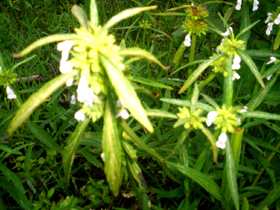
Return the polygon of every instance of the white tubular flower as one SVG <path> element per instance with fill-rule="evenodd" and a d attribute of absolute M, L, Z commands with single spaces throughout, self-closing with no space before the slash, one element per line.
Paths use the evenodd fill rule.
<path fill-rule="evenodd" d="M 77 100 L 82 103 L 84 103 L 89 106 L 92 106 L 93 102 L 96 97 L 93 92 L 91 88 L 89 87 L 88 83 L 87 76 L 86 74 L 82 74 L 82 76 L 80 78 L 77 90 Z"/>
<path fill-rule="evenodd" d="M 270 75 L 266 77 L 267 80 L 271 80 L 272 76 L 273 75 Z"/>
<path fill-rule="evenodd" d="M 71 72 L 73 70 L 73 66 L 72 62 L 65 60 L 60 60 L 60 63 L 59 70 L 62 74 Z"/>
<path fill-rule="evenodd" d="M 240 56 L 236 54 L 233 59 L 232 68 L 233 70 L 237 70 L 241 68 L 240 67 L 241 60 Z"/>
<path fill-rule="evenodd" d="M 74 44 L 74 42 L 70 40 L 66 40 L 66 41 L 61 42 L 57 44 L 57 49 L 59 52 L 60 50 L 62 54 L 61 59 L 61 60 L 66 61 L 68 60 L 70 51 Z"/>
<path fill-rule="evenodd" d="M 74 81 L 73 78 L 70 79 L 66 81 L 66 86 L 68 87 L 72 86 Z"/>
<path fill-rule="evenodd" d="M 227 37 L 233 33 L 233 31 L 232 27 L 228 27 L 230 28 L 226 28 L 228 29 L 224 32 L 222 34 L 223 37 Z"/>
<path fill-rule="evenodd" d="M 219 114 L 215 111 L 211 111 L 207 114 L 206 125 L 209 127 L 213 124 L 215 120 L 218 115 Z"/>
<path fill-rule="evenodd" d="M 226 145 L 227 140 L 228 142 L 228 137 L 226 133 L 224 132 L 223 132 L 219 135 L 218 140 L 217 142 L 216 140 L 216 146 L 221 149 L 225 149 Z"/>
<path fill-rule="evenodd" d="M 105 161 L 105 155 L 103 151 L 100 155 L 101 158 L 104 163 Z"/>
<path fill-rule="evenodd" d="M 268 37 L 270 35 L 273 29 L 274 22 L 273 24 L 273 22 L 269 22 L 267 25 L 266 34 Z"/>
<path fill-rule="evenodd" d="M 237 0 L 237 2 L 235 8 L 237 10 L 241 10 L 242 2 L 242 0 Z"/>
<path fill-rule="evenodd" d="M 279 25 L 280 23 L 280 12 L 274 21 L 274 24 Z"/>
<path fill-rule="evenodd" d="M 235 71 L 233 71 L 232 80 L 239 80 L 240 79 L 240 75 Z"/>
<path fill-rule="evenodd" d="M 253 6 L 252 11 L 257 11 L 259 7 L 259 1 L 258 0 L 254 0 L 253 2 Z"/>
<path fill-rule="evenodd" d="M 272 19 L 272 13 L 268 12 L 270 13 L 267 13 L 267 17 L 265 21 L 266 24 L 270 22 Z"/>
<path fill-rule="evenodd" d="M 76 104 L 76 96 L 74 95 L 72 95 L 70 99 L 70 104 Z"/>
<path fill-rule="evenodd" d="M 11 100 L 14 99 L 16 99 L 16 96 L 12 88 L 8 86 L 7 85 L 6 90 L 7 98 Z"/>
<path fill-rule="evenodd" d="M 191 45 L 191 36 L 189 32 L 185 37 L 184 41 L 184 45 L 187 47 L 190 47 Z"/>
<path fill-rule="evenodd" d="M 277 57 L 271 56 L 270 59 L 266 64 L 270 64 L 275 63 L 277 59 L 275 58 Z"/>
<path fill-rule="evenodd" d="M 121 117 L 122 119 L 127 120 L 130 116 L 129 112 L 126 110 L 128 109 L 122 108 L 117 115 L 117 117 Z"/>
<path fill-rule="evenodd" d="M 83 111 L 81 110 L 80 110 L 76 112 L 74 116 L 75 119 L 80 122 L 84 121 L 86 117 Z"/>
<path fill-rule="evenodd" d="M 243 106 L 243 108 L 238 112 L 243 113 L 248 112 L 248 107 L 247 106 Z"/>

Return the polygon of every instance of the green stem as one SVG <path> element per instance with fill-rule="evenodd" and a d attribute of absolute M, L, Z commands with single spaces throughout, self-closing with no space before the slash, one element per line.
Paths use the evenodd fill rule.
<path fill-rule="evenodd" d="M 191 46 L 189 58 L 189 62 L 190 62 L 194 61 L 195 55 L 196 46 L 197 36 L 194 34 L 192 34 L 191 37 Z"/>
<path fill-rule="evenodd" d="M 217 160 L 217 156 L 218 158 L 217 152 L 217 148 L 215 144 L 215 139 L 211 132 L 206 128 L 203 125 L 201 129 L 200 127 L 200 129 L 205 136 L 206 136 L 210 143 L 212 148 L 213 160 L 216 164 Z"/>
<path fill-rule="evenodd" d="M 186 45 L 185 47 L 184 43 L 183 41 L 177 50 L 173 59 L 173 62 L 175 66 L 175 69 L 177 69 L 183 56 L 184 52 L 186 48 Z"/>
<path fill-rule="evenodd" d="M 227 75 L 224 79 L 224 104 L 229 107 L 232 106 L 233 92 L 233 78 L 232 80 L 233 73 L 231 65 L 232 65 L 232 59 L 231 55 L 228 59 L 226 66 L 227 70 Z"/>

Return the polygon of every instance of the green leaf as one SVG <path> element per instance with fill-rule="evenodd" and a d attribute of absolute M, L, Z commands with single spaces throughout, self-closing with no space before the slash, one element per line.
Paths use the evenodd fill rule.
<path fill-rule="evenodd" d="M 168 118 L 173 119 L 177 119 L 177 115 L 163 110 L 157 109 L 148 109 L 147 111 L 147 115 L 153 117 Z"/>
<path fill-rule="evenodd" d="M 232 153 L 231 146 L 229 141 L 227 141 L 226 144 L 226 170 L 227 186 L 234 204 L 235 208 L 235 209 L 239 210 L 239 197 L 237 181 L 236 173 L 237 173 L 235 165 L 235 161 Z"/>
<path fill-rule="evenodd" d="M 107 74 L 112 85 L 113 86 L 116 93 L 123 106 L 128 109 L 132 116 L 150 132 L 153 132 L 153 127 L 147 116 L 147 115 L 132 85 L 124 75 L 123 72 L 116 68 L 111 61 L 104 57 L 101 57 L 102 62 L 105 68 Z"/>
<path fill-rule="evenodd" d="M 273 46 L 273 50 L 275 51 L 279 48 L 280 44 L 280 30 L 279 28 L 276 36 L 274 40 Z"/>
<path fill-rule="evenodd" d="M 90 121 L 89 118 L 78 124 L 75 129 L 74 132 L 73 131 L 67 140 L 66 139 L 67 144 L 64 148 L 62 154 L 64 171 L 66 180 L 67 185 L 68 184 L 70 179 L 71 174 L 71 170 L 72 166 L 75 156 L 76 150 L 78 149 L 80 142 L 81 137 L 87 126 Z"/>
<path fill-rule="evenodd" d="M 256 65 L 252 59 L 247 53 L 246 51 L 242 51 L 238 50 L 238 54 L 240 55 L 242 59 L 247 65 L 251 71 L 253 75 L 254 75 L 261 86 L 263 89 L 265 86 L 265 85 L 262 79 L 262 77 Z"/>
<path fill-rule="evenodd" d="M 241 151 L 243 137 L 244 129 L 240 128 L 238 129 L 236 129 L 234 133 L 232 135 L 232 142 L 231 140 L 232 152 L 233 158 L 235 161 L 236 171 L 238 171 L 239 167 L 239 163 Z"/>
<path fill-rule="evenodd" d="M 23 209 L 30 210 L 32 206 L 25 195 L 25 191 L 23 186 L 19 178 L 15 173 L 10 170 L 4 165 L 1 162 L 0 165 L 0 170 L 4 176 L 4 179 L 0 179 L 0 187 L 3 189 L 8 191 L 9 193 L 15 200 Z M 11 181 L 12 185 L 10 183 Z"/>
<path fill-rule="evenodd" d="M 98 10 L 96 2 L 96 0 L 91 0 L 90 3 L 90 21 L 96 26 L 98 26 L 99 23 Z"/>
<path fill-rule="evenodd" d="M 87 21 L 88 23 L 88 19 L 86 14 L 82 8 L 77 5 L 74 5 L 71 10 L 72 14 L 76 17 L 81 26 L 87 28 L 88 26 Z"/>
<path fill-rule="evenodd" d="M 268 120 L 274 120 L 279 121 L 280 119 L 280 115 L 278 114 L 269 113 L 265 112 L 257 111 L 253 111 L 251 112 L 250 111 L 242 113 L 242 116 L 245 118 L 258 118 Z"/>
<path fill-rule="evenodd" d="M 125 10 L 112 17 L 105 25 L 104 28 L 108 29 L 110 28 L 121 21 L 130 17 L 136 15 L 145 11 L 152 10 L 157 8 L 157 6 L 151 6 L 147 7 L 140 7 L 128 9 Z"/>
<path fill-rule="evenodd" d="M 172 168 L 170 169 L 174 169 L 177 170 L 181 173 L 191 179 L 202 187 L 214 197 L 218 200 L 221 201 L 222 201 L 222 197 L 219 186 L 215 183 L 211 177 L 197 170 L 187 167 L 173 163 L 170 162 L 166 164 Z"/>
<path fill-rule="evenodd" d="M 55 34 L 53 35 L 52 35 L 45 37 L 39 39 L 28 46 L 23 50 L 21 52 L 14 54 L 14 57 L 22 57 L 28 54 L 32 51 L 42 46 L 50 43 L 62 41 L 67 40 L 72 40 L 77 38 L 75 34 Z"/>
<path fill-rule="evenodd" d="M 104 156 L 105 174 L 110 187 L 115 197 L 118 195 L 120 186 L 121 186 L 123 175 L 123 152 L 121 143 L 119 133 L 115 116 L 112 106 L 107 99 L 104 116 L 103 137 L 102 142 L 102 148 Z"/>
<path fill-rule="evenodd" d="M 193 71 L 193 72 L 184 83 L 180 90 L 179 89 L 179 94 L 183 93 L 186 90 L 196 81 L 197 81 L 198 77 L 215 61 L 219 56 L 213 56 L 213 57 L 199 65 L 197 69 Z"/>
<path fill-rule="evenodd" d="M 39 105 L 47 100 L 47 99 L 53 92 L 66 83 L 66 81 L 73 77 L 76 73 L 77 72 L 73 71 L 67 74 L 62 74 L 58 76 L 52 80 L 48 82 L 36 92 L 31 95 L 25 102 L 26 103 L 22 104 L 14 117 L 11 121 L 8 127 L 8 135 L 12 135 L 14 131 L 26 121 L 32 113 Z"/>
<path fill-rule="evenodd" d="M 268 194 L 263 201 L 261 201 L 257 208 L 257 210 L 262 210 L 264 207 L 269 206 L 274 202 L 278 200 L 280 197 L 280 183 L 278 182 L 274 187 Z"/>
<path fill-rule="evenodd" d="M 159 65 L 162 68 L 166 70 L 167 68 L 152 54 L 147 51 L 140 48 L 135 47 L 133 48 L 129 48 L 123 49 L 120 51 L 120 55 L 125 56 L 132 56 L 137 57 L 144 58 Z"/>
<path fill-rule="evenodd" d="M 130 75 L 129 79 L 135 82 L 145 85 L 152 87 L 166 89 L 171 90 L 174 89 L 170 86 L 166 85 L 165 84 L 158 81 L 144 78 L 141 77 L 131 76 Z"/>

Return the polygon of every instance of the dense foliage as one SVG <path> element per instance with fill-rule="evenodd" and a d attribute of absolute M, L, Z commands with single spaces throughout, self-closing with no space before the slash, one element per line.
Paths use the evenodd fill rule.
<path fill-rule="evenodd" d="M 146 0 L 142 1 L 100 0 L 58 0 L 1 0 L 0 5 L 0 188 L 0 209 L 42 209 L 65 210 L 74 209 L 200 209 L 280 209 L 280 167 L 279 163 L 280 141 L 279 85 L 280 55 L 280 0 L 248 0 L 215 1 L 197 0 Z"/>

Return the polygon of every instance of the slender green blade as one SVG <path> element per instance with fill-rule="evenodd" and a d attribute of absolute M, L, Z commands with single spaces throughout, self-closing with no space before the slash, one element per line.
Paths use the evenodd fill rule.
<path fill-rule="evenodd" d="M 119 192 L 119 189 L 121 185 L 123 176 L 123 166 L 122 168 L 123 160 L 123 152 L 122 148 L 118 129 L 114 111 L 112 106 L 108 100 L 107 100 L 105 109 L 104 118 L 103 134 L 102 143 L 102 148 L 104 156 L 105 168 L 105 174 L 110 187 L 114 195 L 117 196 Z"/>
<path fill-rule="evenodd" d="M 121 21 L 130 17 L 136 15 L 145 11 L 152 10 L 157 8 L 157 6 L 150 6 L 146 7 L 140 7 L 128 9 L 125 10 L 112 17 L 105 25 L 104 27 L 108 29 L 115 25 Z"/>
<path fill-rule="evenodd" d="M 265 86 L 265 85 L 262 79 L 262 77 L 256 65 L 252 59 L 245 51 L 240 51 L 239 49 L 238 53 L 241 57 L 244 62 L 246 63 L 250 70 L 257 80 L 263 89 Z"/>
<path fill-rule="evenodd" d="M 32 51 L 42 46 L 50 43 L 62 41 L 67 40 L 71 40 L 76 38 L 76 35 L 74 34 L 56 34 L 41 38 L 31 44 L 21 51 L 21 52 L 14 54 L 14 57 L 22 57 L 28 54 Z"/>
<path fill-rule="evenodd" d="M 257 210 L 261 210 L 265 208 L 263 207 L 269 206 L 274 202 L 279 200 L 280 196 L 280 182 L 279 182 L 277 183 L 276 183 L 274 187 L 268 194 L 263 201 L 262 200 L 258 206 L 257 205 Z"/>
<path fill-rule="evenodd" d="M 174 168 L 186 176 L 194 181 L 202 187 L 214 197 L 218 200 L 221 201 L 222 201 L 222 197 L 221 192 L 219 187 L 211 177 L 197 170 L 191 168 L 176 164 L 172 163 L 168 163 L 169 166 L 171 166 L 171 168 Z"/>
<path fill-rule="evenodd" d="M 67 144 L 64 148 L 62 154 L 63 160 L 63 164 L 66 181 L 66 183 L 69 183 L 71 172 L 72 167 L 76 152 L 79 146 L 81 137 L 87 126 L 90 120 L 88 119 L 87 119 L 84 121 L 79 123 L 76 127 L 74 131 L 69 137 L 67 140 Z"/>
<path fill-rule="evenodd" d="M 91 0 L 90 3 L 90 21 L 96 26 L 98 26 L 99 23 L 98 10 L 96 2 L 96 0 Z"/>
<path fill-rule="evenodd" d="M 239 210 L 239 197 L 237 181 L 236 172 L 237 174 L 236 170 L 234 156 L 233 157 L 231 146 L 229 141 L 227 141 L 226 144 L 226 170 L 227 186 L 234 204 L 236 210 Z"/>
<path fill-rule="evenodd" d="M 31 95 L 26 101 L 24 104 L 22 104 L 14 117 L 11 121 L 8 127 L 8 135 L 12 135 L 15 130 L 25 122 L 36 108 L 41 104 L 47 100 L 47 99 L 53 92 L 66 83 L 66 81 L 73 77 L 76 73 L 77 72 L 73 71 L 67 74 L 62 74 L 58 76 L 52 80 L 48 82 L 36 92 Z"/>
<path fill-rule="evenodd" d="M 110 61 L 104 57 L 102 57 L 102 62 L 104 66 L 111 83 L 115 90 L 121 103 L 124 107 L 128 109 L 132 116 L 150 132 L 153 132 L 153 127 L 147 116 L 146 112 L 141 104 L 141 103 L 132 85 L 124 75 L 123 72 L 116 68 L 111 61 Z"/>
<path fill-rule="evenodd" d="M 76 18 L 82 27 L 83 27 L 87 28 L 87 24 L 88 20 L 87 16 L 85 12 L 82 8 L 77 5 L 74 5 L 71 10 L 72 13 Z"/>
<path fill-rule="evenodd" d="M 213 56 L 213 57 L 208 60 L 207 60 L 198 66 L 199 67 L 195 70 L 194 71 L 188 78 L 184 83 L 180 90 L 179 89 L 179 94 L 183 93 L 186 90 L 192 85 L 205 70 L 219 57 L 217 56 Z"/>

